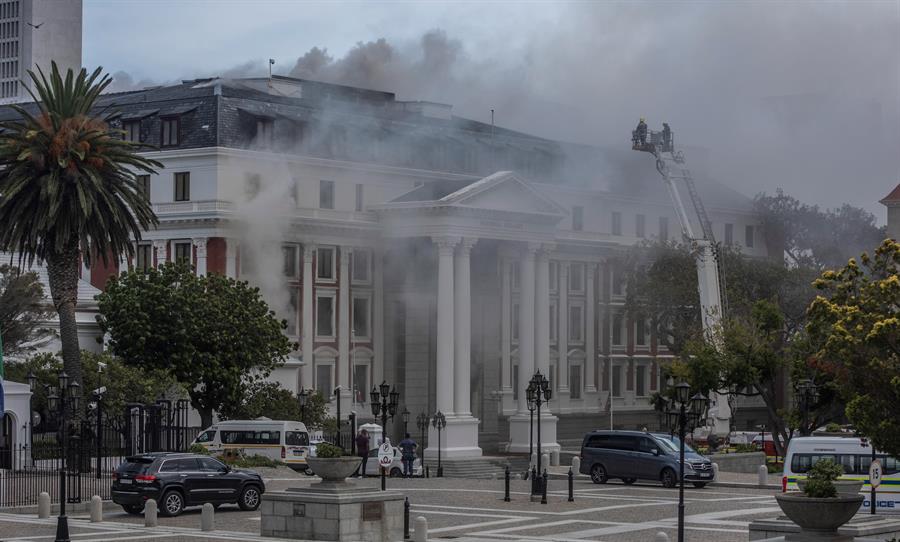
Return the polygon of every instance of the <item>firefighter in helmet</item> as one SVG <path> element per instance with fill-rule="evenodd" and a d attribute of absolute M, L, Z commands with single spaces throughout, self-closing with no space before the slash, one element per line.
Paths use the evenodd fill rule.
<path fill-rule="evenodd" d="M 638 140 L 641 145 L 645 145 L 647 140 L 648 128 L 644 117 L 641 117 L 638 124 L 636 129 Z"/>
<path fill-rule="evenodd" d="M 667 123 L 663 123 L 662 136 L 663 145 L 665 150 L 671 152 L 673 149 L 672 133 L 670 127 Z"/>

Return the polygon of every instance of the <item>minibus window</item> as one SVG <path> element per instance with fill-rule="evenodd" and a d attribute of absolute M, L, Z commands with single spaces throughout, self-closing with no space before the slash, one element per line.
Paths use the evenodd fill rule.
<path fill-rule="evenodd" d="M 196 442 L 200 443 L 211 442 L 215 439 L 216 431 L 214 430 L 210 430 L 202 433 L 197 437 Z"/>
<path fill-rule="evenodd" d="M 287 431 L 285 434 L 285 444 L 291 446 L 308 446 L 309 444 L 308 434 L 306 432 L 294 431 Z"/>
<path fill-rule="evenodd" d="M 812 465 L 823 459 L 829 459 L 838 463 L 836 455 L 824 455 L 802 454 L 795 454 L 791 463 L 791 471 L 795 473 L 804 473 L 808 472 Z"/>

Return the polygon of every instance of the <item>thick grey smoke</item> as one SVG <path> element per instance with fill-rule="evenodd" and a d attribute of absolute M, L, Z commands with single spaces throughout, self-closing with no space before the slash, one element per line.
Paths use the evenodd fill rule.
<path fill-rule="evenodd" d="M 455 114 L 487 122 L 494 108 L 498 125 L 556 139 L 627 149 L 629 134 L 639 116 L 646 116 L 652 128 L 667 120 L 675 129 L 678 142 L 707 148 L 712 175 L 749 195 L 781 187 L 804 200 L 833 207 L 847 201 L 883 215 L 877 202 L 900 178 L 900 163 L 894 158 L 900 143 L 900 1 L 808 2 L 567 3 L 551 24 L 529 32 L 525 39 L 504 40 L 502 36 L 450 35 L 435 29 L 410 42 L 384 38 L 359 43 L 343 56 L 332 56 L 325 47 L 315 47 L 291 62 L 278 61 L 277 73 L 396 92 L 399 99 L 436 101 L 453 104 Z M 228 77 L 265 74 L 264 60 L 244 63 L 228 71 Z"/>

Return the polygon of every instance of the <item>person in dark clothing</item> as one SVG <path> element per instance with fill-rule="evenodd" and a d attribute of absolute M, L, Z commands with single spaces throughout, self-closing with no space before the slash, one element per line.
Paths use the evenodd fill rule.
<path fill-rule="evenodd" d="M 673 149 L 672 133 L 670 127 L 667 123 L 663 123 L 662 136 L 664 150 L 668 151 L 672 151 Z"/>
<path fill-rule="evenodd" d="M 362 461 L 358 475 L 360 477 L 365 477 L 366 471 L 366 467 L 369 454 L 369 445 L 370 439 L 367 430 L 363 429 L 358 434 L 356 437 L 356 446 L 357 454 L 361 457 Z"/>
<path fill-rule="evenodd" d="M 637 126 L 636 130 L 639 141 L 641 145 L 647 144 L 646 143 L 648 131 L 648 128 L 644 118 L 641 117 Z"/>
<path fill-rule="evenodd" d="M 404 470 L 403 474 L 407 477 L 413 477 L 413 467 L 416 456 L 416 450 L 418 445 L 416 443 L 411 437 L 409 433 L 406 433 L 404 439 L 399 444 L 402 456 L 402 461 Z"/>

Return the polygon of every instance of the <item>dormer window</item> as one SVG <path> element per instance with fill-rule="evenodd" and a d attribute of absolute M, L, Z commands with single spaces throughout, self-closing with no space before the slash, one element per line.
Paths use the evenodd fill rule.
<path fill-rule="evenodd" d="M 141 120 L 133 120 L 131 121 L 123 121 L 124 140 L 132 142 L 141 142 Z"/>
<path fill-rule="evenodd" d="M 167 117 L 161 119 L 162 129 L 161 146 L 177 146 L 180 141 L 180 119 L 177 117 Z"/>
<path fill-rule="evenodd" d="M 274 121 L 269 118 L 261 117 L 257 119 L 256 126 L 256 144 L 263 146 L 268 146 L 272 144 L 274 136 Z"/>

